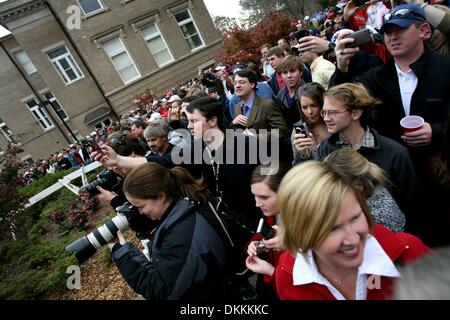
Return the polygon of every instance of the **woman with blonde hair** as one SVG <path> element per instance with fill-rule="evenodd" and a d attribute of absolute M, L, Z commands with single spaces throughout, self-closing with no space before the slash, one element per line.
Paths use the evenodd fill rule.
<path fill-rule="evenodd" d="M 190 174 L 183 168 L 179 167 L 168 169 L 156 163 L 146 163 L 134 169 L 128 174 L 123 187 L 126 198 L 139 212 L 153 220 L 158 221 L 158 225 L 151 235 L 149 245 L 150 261 L 131 244 L 126 242 L 122 234 L 118 232 L 119 243 L 109 243 L 108 246 L 112 252 L 112 259 L 127 282 L 135 291 L 146 299 L 157 300 L 176 300 L 180 299 L 201 300 L 221 299 L 225 296 L 227 285 L 223 276 L 226 260 L 224 244 L 220 236 L 199 211 L 199 206 L 207 202 L 209 193 L 205 186 L 199 181 L 194 180 Z"/>
<path fill-rule="evenodd" d="M 308 161 L 291 169 L 283 179 L 279 189 L 278 198 L 281 217 L 280 231 L 283 239 L 283 244 L 288 251 L 283 254 L 275 271 L 275 277 L 277 292 L 280 299 L 332 299 L 355 299 L 359 300 L 387 298 L 391 292 L 393 281 L 400 275 L 394 263 L 408 263 L 431 251 L 419 239 L 412 235 L 403 233 L 394 233 L 382 226 L 374 223 L 364 198 L 359 189 L 352 186 L 348 179 L 329 163 L 314 161 Z"/>
<path fill-rule="evenodd" d="M 350 183 L 360 189 L 367 202 L 368 207 L 376 223 L 381 224 L 395 232 L 399 232 L 404 231 L 405 223 L 405 216 L 385 185 L 387 182 L 384 171 L 380 167 L 375 164 L 370 162 L 356 151 L 352 149 L 340 149 L 329 154 L 323 161 L 331 164 L 334 168 L 341 171 L 346 177 Z"/>

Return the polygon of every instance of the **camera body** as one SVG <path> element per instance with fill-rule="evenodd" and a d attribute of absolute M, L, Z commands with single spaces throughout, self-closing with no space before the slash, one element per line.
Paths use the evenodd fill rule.
<path fill-rule="evenodd" d="M 113 170 L 109 169 L 105 169 L 98 174 L 96 179 L 84 188 L 84 191 L 88 192 L 91 198 L 92 197 L 100 193 L 97 189 L 97 185 L 104 189 L 118 193 L 120 193 L 122 188 L 122 182 L 118 178 L 117 174 Z"/>
<path fill-rule="evenodd" d="M 347 38 L 351 38 L 355 39 L 355 41 L 351 43 L 346 44 L 347 49 L 348 48 L 352 48 L 359 47 L 359 46 L 374 42 L 373 36 L 372 35 L 369 29 L 364 29 L 357 31 L 347 35 L 342 38 L 343 39 Z"/>
<path fill-rule="evenodd" d="M 263 241 L 262 240 L 260 241 L 256 244 L 257 254 L 258 255 L 263 254 L 261 253 L 267 252 L 268 248 L 267 249 Z"/>
<path fill-rule="evenodd" d="M 257 233 L 261 234 L 265 240 L 268 240 L 273 238 L 276 234 L 276 230 L 266 223 L 265 223 L 263 218 L 261 218 L 257 231 Z M 259 255 L 268 251 L 270 249 L 265 246 L 265 245 L 263 240 L 257 242 L 256 244 L 256 248 L 258 256 Z"/>
<path fill-rule="evenodd" d="M 65 250 L 70 253 L 74 252 L 80 264 L 84 262 L 94 255 L 101 247 L 115 238 L 117 231 L 124 231 L 130 228 L 135 231 L 139 239 L 147 239 L 147 233 L 154 229 L 158 223 L 143 215 L 139 214 L 138 209 L 128 202 L 125 203 L 116 208 L 117 215 L 95 230 L 87 235 L 82 237 L 68 245 Z"/>
<path fill-rule="evenodd" d="M 308 137 L 310 132 L 308 127 L 306 123 L 302 122 L 304 123 L 296 124 L 294 125 L 295 133 L 298 134 L 304 134 L 306 138 L 307 137 Z"/>

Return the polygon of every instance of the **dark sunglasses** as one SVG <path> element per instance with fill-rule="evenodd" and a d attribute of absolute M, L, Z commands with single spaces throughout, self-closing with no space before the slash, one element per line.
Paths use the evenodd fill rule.
<path fill-rule="evenodd" d="M 396 11 L 388 13 L 383 16 L 383 22 L 385 23 L 395 18 L 407 18 L 409 17 L 416 18 L 415 20 L 426 20 L 426 18 L 421 14 L 414 11 L 410 9 L 400 9 Z M 423 19 L 417 19 L 416 17 L 419 17 Z"/>

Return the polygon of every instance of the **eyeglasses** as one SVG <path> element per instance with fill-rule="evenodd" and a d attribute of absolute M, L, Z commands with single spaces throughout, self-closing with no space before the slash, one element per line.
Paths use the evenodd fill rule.
<path fill-rule="evenodd" d="M 416 19 L 414 20 L 426 20 L 426 18 L 421 14 L 417 12 L 410 9 L 400 9 L 394 12 L 392 12 L 388 13 L 383 16 L 383 22 L 385 23 L 395 18 L 404 18 L 411 17 Z M 422 19 L 418 19 L 419 16 Z"/>
<path fill-rule="evenodd" d="M 335 117 L 338 114 L 348 112 L 350 111 L 347 109 L 344 111 L 328 110 L 329 111 L 325 110 L 321 110 L 320 113 L 321 116 L 324 117 L 328 115 L 331 119 L 331 117 Z"/>

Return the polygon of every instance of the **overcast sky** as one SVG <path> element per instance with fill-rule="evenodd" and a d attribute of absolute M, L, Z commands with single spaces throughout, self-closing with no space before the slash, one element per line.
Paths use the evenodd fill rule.
<path fill-rule="evenodd" d="M 239 5 L 239 0 L 203 0 L 211 15 L 216 16 L 224 16 L 234 18 L 238 18 L 242 17 L 241 7 Z"/>
<path fill-rule="evenodd" d="M 240 6 L 239 5 L 239 0 L 204 0 L 204 2 L 209 11 L 212 16 L 223 16 L 240 19 L 243 14 Z M 0 37 L 10 33 L 4 29 L 4 28 L 0 26 Z M 8 0 L 0 0 L 0 3 L 6 1 Z"/>

